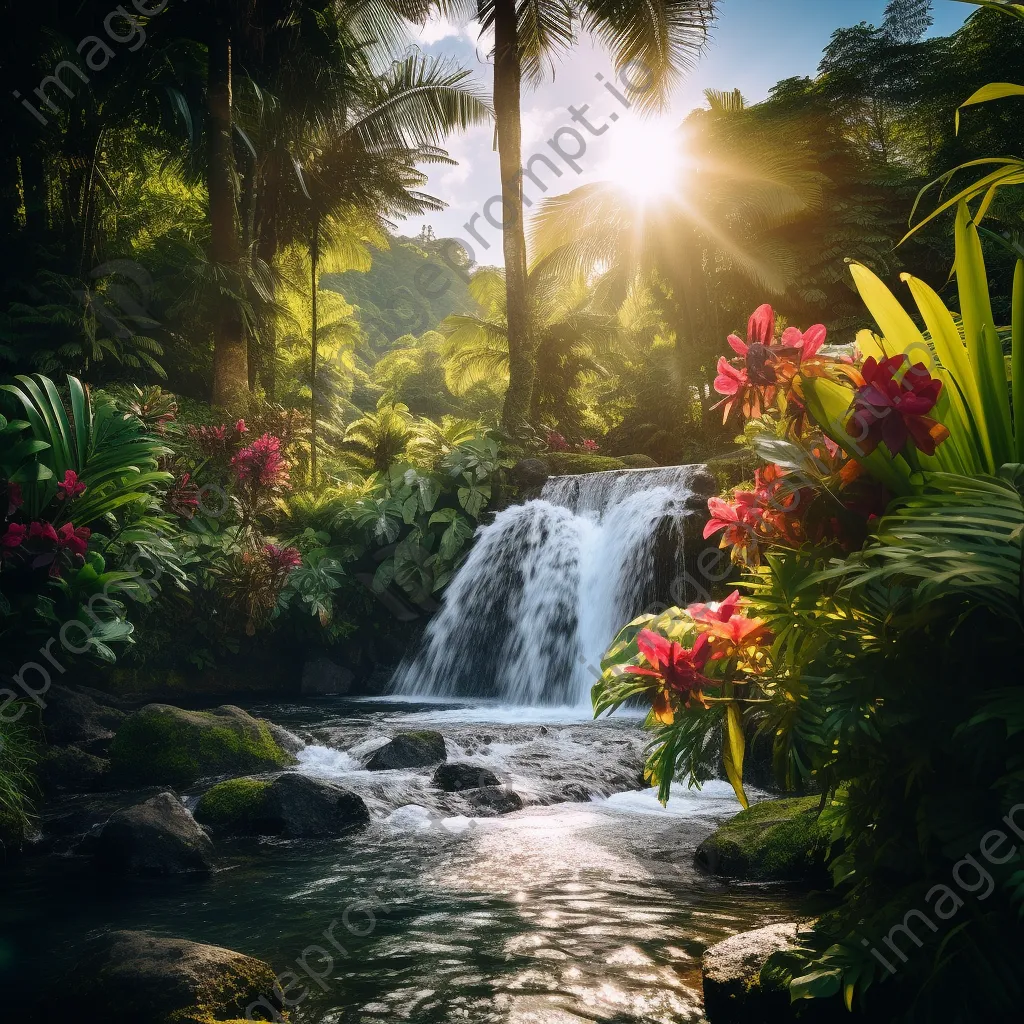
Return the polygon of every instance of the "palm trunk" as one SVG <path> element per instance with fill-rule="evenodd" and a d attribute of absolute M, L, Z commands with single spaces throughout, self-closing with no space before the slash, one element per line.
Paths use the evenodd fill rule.
<path fill-rule="evenodd" d="M 502 426 L 512 437 L 522 432 L 529 419 L 536 367 L 529 320 L 529 301 L 521 171 L 521 71 L 515 1 L 511 0 L 494 0 L 495 53 L 494 74 L 494 103 L 500 166 L 509 358 L 509 385 L 503 409 Z"/>
<path fill-rule="evenodd" d="M 311 409 L 310 486 L 316 488 L 317 472 L 317 377 L 318 281 L 319 241 L 320 217 L 315 214 L 310 250 L 311 264 Z"/>
<path fill-rule="evenodd" d="M 207 168 L 211 238 L 210 260 L 233 278 L 238 273 L 240 262 L 240 246 L 235 199 L 236 170 L 232 134 L 231 34 L 228 22 L 223 14 L 212 22 L 208 53 L 207 105 L 209 114 Z M 248 394 L 247 348 L 243 321 L 236 301 L 222 290 L 215 300 L 213 313 L 214 355 L 212 400 L 214 405 L 234 411 L 243 411 L 247 404 Z"/>

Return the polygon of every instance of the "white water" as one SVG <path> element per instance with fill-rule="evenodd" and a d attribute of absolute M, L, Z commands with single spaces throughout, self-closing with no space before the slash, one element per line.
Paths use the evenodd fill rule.
<path fill-rule="evenodd" d="M 678 565 L 682 565 L 682 529 L 693 466 L 556 477 L 546 483 L 539 499 L 506 509 L 479 531 L 473 549 L 447 591 L 441 610 L 428 627 L 421 652 L 397 671 L 391 688 L 396 694 L 429 697 L 475 696 L 493 698 L 518 706 L 589 704 L 590 689 L 599 673 L 599 661 L 619 628 L 647 608 L 655 597 L 657 538 L 666 525 L 672 532 Z"/>

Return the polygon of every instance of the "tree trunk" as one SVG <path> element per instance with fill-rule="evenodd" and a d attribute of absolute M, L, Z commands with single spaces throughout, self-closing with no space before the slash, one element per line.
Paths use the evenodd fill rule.
<path fill-rule="evenodd" d="M 208 51 L 207 103 L 209 119 L 208 132 L 207 177 L 211 237 L 210 258 L 231 281 L 237 282 L 240 265 L 240 246 L 235 197 L 236 172 L 232 132 L 231 36 L 227 20 L 222 15 L 213 20 Z M 248 398 L 247 348 L 243 321 L 236 301 L 222 290 L 215 300 L 213 313 L 214 355 L 212 401 L 214 405 L 233 411 L 244 411 Z"/>
<path fill-rule="evenodd" d="M 311 264 L 311 433 L 310 464 L 310 488 L 316 488 L 317 476 L 317 369 L 318 287 L 319 235 L 320 217 L 315 214 L 310 248 Z"/>
<path fill-rule="evenodd" d="M 521 163 L 521 71 L 515 1 L 511 0 L 494 0 L 495 51 L 494 74 L 494 103 L 500 164 L 510 379 L 503 410 L 502 427 L 512 437 L 520 434 L 528 422 L 536 369 L 529 310 L 530 304 L 524 222 Z"/>

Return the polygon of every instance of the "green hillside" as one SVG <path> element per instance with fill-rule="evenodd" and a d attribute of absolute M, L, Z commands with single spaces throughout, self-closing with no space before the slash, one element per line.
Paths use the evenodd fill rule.
<path fill-rule="evenodd" d="M 372 347 L 379 353 L 388 350 L 399 337 L 411 334 L 417 336 L 434 329 L 445 316 L 455 312 L 468 312 L 476 308 L 467 288 L 466 253 L 455 239 L 435 239 L 422 234 L 416 237 L 393 236 L 390 249 L 374 253 L 372 269 L 365 273 L 356 271 L 323 275 L 320 287 L 341 292 L 348 302 L 356 307 L 356 315 Z"/>

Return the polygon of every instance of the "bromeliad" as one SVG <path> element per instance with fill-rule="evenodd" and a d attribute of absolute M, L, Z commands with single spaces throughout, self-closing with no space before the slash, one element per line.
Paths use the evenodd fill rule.
<path fill-rule="evenodd" d="M 648 677 L 658 682 L 651 688 L 656 690 L 652 707 L 655 718 L 663 724 L 670 725 L 674 722 L 675 705 L 681 700 L 685 707 L 690 707 L 693 698 L 704 705 L 703 687 L 718 685 L 701 673 L 711 654 L 705 635 L 698 636 L 692 648 L 686 648 L 648 629 L 642 629 L 637 637 L 637 648 L 651 667 L 627 666 L 624 674 Z"/>

